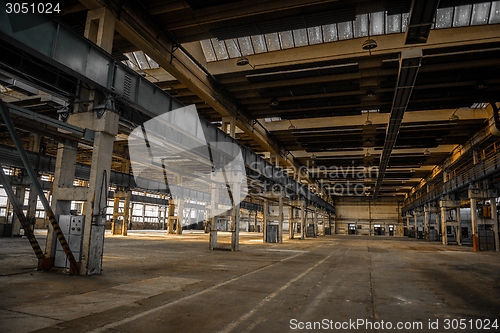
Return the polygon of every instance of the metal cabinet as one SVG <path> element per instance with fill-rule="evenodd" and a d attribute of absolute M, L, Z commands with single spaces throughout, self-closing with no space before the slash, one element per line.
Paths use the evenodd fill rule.
<path fill-rule="evenodd" d="M 85 216 L 64 215 L 60 215 L 59 218 L 59 223 L 61 230 L 64 235 L 73 254 L 77 262 L 80 262 L 81 258 L 81 254 L 83 234 Z M 57 242 L 54 263 L 54 267 L 69 268 L 70 264 L 62 247 L 59 242 Z"/>

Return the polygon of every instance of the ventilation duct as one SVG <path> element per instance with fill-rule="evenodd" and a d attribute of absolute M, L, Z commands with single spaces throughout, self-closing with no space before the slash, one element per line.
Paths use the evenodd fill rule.
<path fill-rule="evenodd" d="M 410 49 L 401 51 L 400 64 L 397 82 L 390 115 L 389 123 L 386 130 L 386 134 L 383 151 L 381 156 L 379 168 L 379 174 L 377 179 L 374 194 L 375 199 L 381 187 L 382 182 L 384 178 L 386 169 L 389 163 L 390 157 L 398 136 L 402 120 L 410 99 L 417 76 L 421 61 L 422 53 L 422 49 Z"/>

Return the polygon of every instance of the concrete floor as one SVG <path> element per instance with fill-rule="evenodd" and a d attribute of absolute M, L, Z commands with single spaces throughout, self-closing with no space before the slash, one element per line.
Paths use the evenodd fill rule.
<path fill-rule="evenodd" d="M 26 239 L 0 238 L 0 332 L 189 332 L 280 332 L 299 331 L 300 323 L 319 321 L 334 328 L 344 322 L 360 320 L 371 321 L 373 329 L 364 324 L 357 327 L 359 332 L 374 332 L 377 324 L 391 322 L 394 329 L 398 322 L 407 323 L 422 322 L 422 329 L 415 326 L 408 332 L 472 332 L 481 330 L 470 329 L 460 330 L 445 329 L 446 320 L 465 318 L 468 326 L 470 319 L 500 319 L 500 254 L 492 252 L 473 253 L 469 247 L 448 246 L 405 238 L 349 236 L 329 236 L 303 240 L 286 240 L 284 244 L 263 244 L 258 234 L 241 233 L 241 252 L 208 251 L 208 234 L 186 233 L 180 237 L 159 232 L 133 232 L 127 237 L 106 237 L 103 272 L 100 276 L 85 277 L 35 271 L 36 260 Z M 428 330 L 429 320 L 439 325 L 437 330 Z M 227 236 L 223 241 L 229 243 Z"/>

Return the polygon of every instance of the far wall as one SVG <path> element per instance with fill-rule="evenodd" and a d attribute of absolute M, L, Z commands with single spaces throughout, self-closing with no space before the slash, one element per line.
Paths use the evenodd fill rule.
<path fill-rule="evenodd" d="M 380 229 L 389 237 L 389 225 L 394 226 L 394 236 L 403 236 L 402 221 L 400 217 L 401 213 L 401 205 L 398 201 L 383 199 L 372 200 L 368 198 L 349 198 L 339 197 L 336 201 L 335 205 L 336 209 L 336 213 L 335 234 L 348 234 L 349 223 L 355 225 L 355 234 L 360 235 L 374 235 L 376 225 L 380 225 Z"/>

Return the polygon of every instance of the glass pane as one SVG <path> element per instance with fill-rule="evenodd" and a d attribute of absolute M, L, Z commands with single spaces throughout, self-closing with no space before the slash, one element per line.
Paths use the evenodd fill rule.
<path fill-rule="evenodd" d="M 408 22 L 409 18 L 409 13 L 403 13 L 402 16 L 402 32 L 406 32 Z"/>
<path fill-rule="evenodd" d="M 488 16 L 490 11 L 491 3 L 487 2 L 488 3 L 484 3 L 474 4 L 473 9 L 471 24 L 472 25 L 482 25 L 487 24 Z"/>
<path fill-rule="evenodd" d="M 145 53 L 146 58 L 149 63 L 149 64 L 152 69 L 156 68 L 160 68 L 159 67 L 158 63 L 157 63 L 151 58 L 146 54 Z"/>
<path fill-rule="evenodd" d="M 295 29 L 297 30 L 293 30 L 293 34 L 296 47 L 297 46 L 304 46 L 309 45 L 306 29 Z"/>
<path fill-rule="evenodd" d="M 353 22 L 341 22 L 343 23 L 338 23 L 338 27 L 339 39 L 340 40 L 350 39 L 353 38 L 352 24 L 351 23 Z"/>
<path fill-rule="evenodd" d="M 279 35 L 281 43 L 281 46 L 283 49 L 292 48 L 295 46 L 294 44 L 292 32 L 290 31 L 283 31 L 285 32 L 280 32 Z"/>
<path fill-rule="evenodd" d="M 398 14 L 394 15 L 389 15 L 387 16 L 386 29 L 387 33 L 400 33 L 401 31 L 401 14 Z"/>
<path fill-rule="evenodd" d="M 255 53 L 260 53 L 267 52 L 267 49 L 264 37 L 263 35 L 254 35 L 256 36 L 251 36 L 251 41 L 252 39 L 253 46 Z"/>
<path fill-rule="evenodd" d="M 269 34 L 265 34 L 266 44 L 267 42 L 268 51 L 273 51 L 280 50 L 280 45 L 279 38 L 277 33 L 273 33 Z"/>
<path fill-rule="evenodd" d="M 370 14 L 370 35 L 379 35 L 384 34 L 384 24 L 385 12 L 378 12 Z"/>
<path fill-rule="evenodd" d="M 252 42 L 250 38 L 251 37 L 244 37 L 242 38 L 238 38 L 238 40 L 240 47 L 241 52 L 243 56 L 245 56 L 254 54 L 253 48 L 252 46 Z"/>
<path fill-rule="evenodd" d="M 133 52 L 138 64 L 139 64 L 140 69 L 144 70 L 150 68 L 148 63 L 143 52 L 141 51 L 135 51 L 137 52 Z"/>
<path fill-rule="evenodd" d="M 309 41 L 310 45 L 322 43 L 323 42 L 322 31 L 321 27 L 320 26 L 318 27 L 307 28 L 309 39 Z"/>
<path fill-rule="evenodd" d="M 211 39 L 211 41 L 217 57 L 217 60 L 222 60 L 229 59 L 229 58 L 226 47 L 224 41 L 219 41 L 216 39 Z"/>
<path fill-rule="evenodd" d="M 356 19 L 354 22 L 354 38 L 363 37 L 368 35 L 368 28 L 367 30 L 368 24 L 368 15 L 366 14 L 360 14 L 362 15 L 357 15 Z"/>
<path fill-rule="evenodd" d="M 327 42 L 338 41 L 337 28 L 336 24 L 328 24 L 330 25 L 325 25 L 321 28 L 323 28 L 323 34 L 324 42 Z"/>
<path fill-rule="evenodd" d="M 493 1 L 492 4 L 491 8 L 489 24 L 493 24 L 500 23 L 500 1 Z"/>
<path fill-rule="evenodd" d="M 435 28 L 438 29 L 443 28 L 447 28 L 451 27 L 452 17 L 453 13 L 453 9 L 454 8 L 451 7 L 447 8 L 441 8 L 437 10 Z"/>
<path fill-rule="evenodd" d="M 225 42 L 228 52 L 230 58 L 236 58 L 241 57 L 241 53 L 239 50 L 239 45 L 236 44 L 236 40 L 234 39 L 227 39 L 229 40 L 225 40 Z"/>
<path fill-rule="evenodd" d="M 127 61 L 126 62 L 129 68 L 133 69 L 135 71 L 139 70 L 139 68 L 135 63 L 135 61 L 133 62 L 129 60 Z"/>
<path fill-rule="evenodd" d="M 216 56 L 211 44 L 210 40 L 202 40 L 200 42 L 202 50 L 207 61 L 208 62 L 213 61 L 217 61 Z"/>
<path fill-rule="evenodd" d="M 462 6 L 456 6 L 455 8 L 455 12 L 453 24 L 454 27 L 466 26 L 470 26 L 469 25 L 472 9 L 472 5 L 464 5 Z"/>
<path fill-rule="evenodd" d="M 129 60 L 127 63 L 128 63 L 129 67 L 135 70 L 138 70 L 139 68 L 137 62 L 137 61 L 134 56 L 133 53 L 125 53 L 125 54 Z"/>

